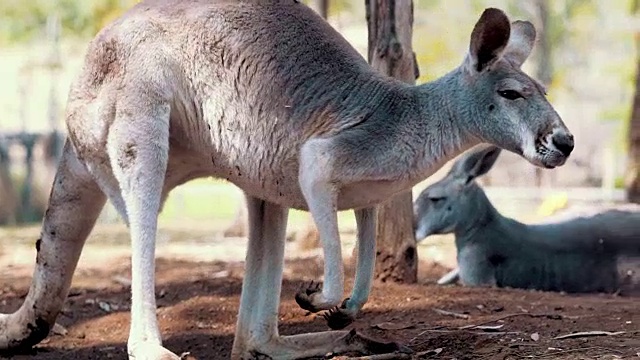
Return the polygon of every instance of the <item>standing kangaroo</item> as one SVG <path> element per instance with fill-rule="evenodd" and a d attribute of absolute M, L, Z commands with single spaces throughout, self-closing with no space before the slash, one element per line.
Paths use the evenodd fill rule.
<path fill-rule="evenodd" d="M 27 347 L 45 338 L 65 299 L 83 245 L 108 197 L 129 227 L 132 245 L 131 326 L 127 345 L 130 359 L 179 359 L 163 346 L 157 321 L 154 288 L 154 256 L 158 214 L 169 190 L 191 179 L 210 176 L 227 179 L 245 191 L 249 217 L 249 239 L 244 280 L 232 354 L 232 359 L 261 358 L 293 359 L 349 351 L 386 351 L 394 347 L 367 340 L 353 332 L 339 331 L 280 336 L 277 328 L 288 208 L 309 209 L 322 237 L 325 285 L 302 290 L 297 297 L 299 303 L 311 312 L 335 308 L 328 319 L 352 319 L 368 298 L 374 268 L 376 205 L 431 175 L 452 157 L 480 142 L 492 143 L 521 155 L 537 166 L 551 168 L 563 165 L 573 148 L 573 137 L 546 98 L 542 87 L 519 69 L 534 45 L 535 29 L 528 21 L 510 23 L 503 11 L 487 8 L 472 31 L 469 52 L 461 66 L 436 81 L 413 87 L 375 72 L 344 38 L 311 9 L 295 0 L 150 0 L 140 3 L 102 30 L 89 45 L 83 68 L 70 90 L 66 113 L 68 136 L 43 222 L 32 285 L 23 305 L 14 314 L 0 315 L 0 348 Z M 336 211 L 354 208 L 358 229 L 358 272 L 350 299 L 342 302 L 344 276 Z"/>
<path fill-rule="evenodd" d="M 427 187 L 417 198 L 414 204 L 416 231 L 416 239 L 420 240 L 432 234 L 454 233 L 459 267 L 440 279 L 439 284 L 451 283 L 459 278 L 463 284 L 473 286 L 488 286 L 493 285 L 554 291 L 577 292 L 612 292 L 623 290 L 630 292 L 640 292 L 640 285 L 636 274 L 640 265 L 640 211 L 609 210 L 594 215 L 558 220 L 544 224 L 526 225 L 501 215 L 492 205 L 481 188 L 474 180 L 489 171 L 494 164 L 501 150 L 493 146 L 479 146 L 460 157 L 443 179 Z M 629 271 L 627 266 L 633 266 L 635 271 Z"/>

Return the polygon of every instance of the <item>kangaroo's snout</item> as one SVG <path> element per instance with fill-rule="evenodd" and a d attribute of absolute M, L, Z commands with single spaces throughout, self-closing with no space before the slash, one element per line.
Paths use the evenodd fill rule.
<path fill-rule="evenodd" d="M 561 131 L 563 132 L 557 132 L 553 134 L 552 139 L 553 144 L 565 157 L 569 157 L 569 156 L 574 148 L 574 139 L 573 135 L 567 132 Z"/>

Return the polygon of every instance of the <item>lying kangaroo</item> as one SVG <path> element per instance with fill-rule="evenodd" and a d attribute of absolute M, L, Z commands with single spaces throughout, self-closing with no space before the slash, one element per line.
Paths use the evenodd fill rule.
<path fill-rule="evenodd" d="M 89 45 L 83 68 L 70 90 L 66 113 L 68 137 L 52 190 L 37 249 L 36 265 L 32 285 L 23 305 L 14 314 L 0 315 L 0 348 L 29 347 L 45 338 L 65 299 L 81 249 L 108 197 L 130 228 L 132 247 L 132 304 L 128 352 L 131 359 L 178 359 L 163 346 L 157 320 L 154 290 L 154 255 L 158 212 L 171 189 L 191 179 L 210 176 L 227 179 L 246 192 L 250 235 L 232 358 L 265 357 L 289 359 L 350 351 L 386 351 L 397 348 L 366 339 L 353 332 L 339 331 L 279 336 L 277 316 L 281 289 L 287 209 L 309 209 L 320 232 L 325 259 L 323 287 L 304 289 L 297 297 L 302 306 L 314 312 L 341 306 L 331 313 L 342 325 L 359 311 L 369 296 L 374 265 L 376 205 L 431 175 L 452 157 L 480 142 L 492 143 L 521 155 L 537 166 L 551 168 L 563 165 L 573 148 L 573 137 L 546 98 L 542 87 L 519 69 L 533 47 L 536 31 L 529 22 L 517 21 L 512 24 L 501 10 L 486 9 L 472 31 L 468 55 L 460 66 L 437 81 L 414 87 L 377 73 L 343 37 L 311 9 L 295 0 L 149 0 L 140 3 L 102 30 Z M 356 283 L 349 299 L 343 302 L 343 269 L 336 211 L 353 208 L 357 219 L 359 248 Z"/>
<path fill-rule="evenodd" d="M 439 284 L 450 283 L 460 279 L 463 284 L 472 286 L 491 285 L 569 292 L 614 292 L 626 286 L 629 293 L 637 291 L 637 276 L 626 267 L 634 264 L 635 273 L 640 267 L 640 211 L 622 211 L 615 209 L 588 216 L 557 220 L 543 224 L 527 225 L 501 215 L 492 205 L 481 188 L 473 180 L 489 171 L 502 151 L 494 146 L 479 146 L 458 159 L 444 178 L 428 187 L 419 195 L 414 204 L 416 219 L 416 239 L 422 239 L 432 234 L 454 233 L 459 267 L 440 279 Z"/>

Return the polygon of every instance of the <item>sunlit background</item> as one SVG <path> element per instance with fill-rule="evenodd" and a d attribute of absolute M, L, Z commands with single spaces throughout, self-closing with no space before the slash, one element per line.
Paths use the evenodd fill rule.
<path fill-rule="evenodd" d="M 544 0 L 528 1 L 506 0 L 415 0 L 413 43 L 420 69 L 419 83 L 435 79 L 460 64 L 468 47 L 468 38 L 474 23 L 484 8 L 491 6 L 504 9 L 512 19 L 528 19 L 536 25 L 539 37 L 534 53 L 525 65 L 527 71 L 547 86 L 549 98 L 576 137 L 576 147 L 568 165 L 552 171 L 537 169 L 515 155 L 503 153 L 497 165 L 482 181 L 490 197 L 501 212 L 525 221 L 534 221 L 572 204 L 604 204 L 621 201 L 624 197 L 622 189 L 626 162 L 626 137 L 635 85 L 635 72 L 638 59 L 634 37 L 640 29 L 640 23 L 632 0 Z M 0 166 L 0 221 L 7 236 L 0 236 L 0 244 L 23 240 L 30 244 L 38 230 L 55 169 L 55 153 L 64 134 L 64 108 L 70 83 L 81 67 L 87 44 L 97 31 L 137 2 L 130 0 L 33 0 L 2 0 L 0 4 L 0 149 L 5 154 Z M 225 229 L 232 222 L 241 203 L 240 190 L 222 181 L 208 179 L 194 181 L 176 189 L 170 197 L 161 216 L 161 244 L 183 241 L 222 241 Z M 330 0 L 329 20 L 365 57 L 367 42 L 364 1 Z M 89 241 L 127 242 L 126 233 L 113 209 L 107 207 L 100 220 L 105 229 L 114 229 L 116 235 L 101 236 L 99 231 Z M 451 250 L 442 250 L 449 241 L 421 243 L 422 251 L 435 258 L 451 262 Z M 308 227 L 309 221 L 305 213 L 295 212 L 291 214 L 290 238 Z M 354 223 L 351 213 L 342 213 L 341 225 L 348 242 L 353 231 Z M 415 192 L 441 177 L 442 171 L 415 188 Z"/>

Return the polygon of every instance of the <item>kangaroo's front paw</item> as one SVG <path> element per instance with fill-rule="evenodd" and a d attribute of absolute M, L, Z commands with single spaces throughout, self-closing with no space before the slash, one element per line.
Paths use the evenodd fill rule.
<path fill-rule="evenodd" d="M 312 281 L 305 284 L 303 283 L 298 291 L 295 296 L 295 299 L 298 305 L 303 309 L 314 313 L 323 309 L 314 306 L 314 299 L 316 295 L 321 296 L 322 294 L 322 283 Z"/>
<path fill-rule="evenodd" d="M 338 303 L 325 299 L 322 292 L 322 283 L 312 281 L 309 283 L 303 284 L 295 296 L 296 303 L 303 309 L 315 313 L 324 310 L 328 310 L 335 306 Z"/>
<path fill-rule="evenodd" d="M 326 321 L 329 327 L 334 330 L 339 330 L 344 328 L 354 322 L 357 314 L 358 310 L 353 310 L 348 307 L 349 298 L 346 298 L 341 305 L 333 308 L 329 310 L 322 315 Z"/>
<path fill-rule="evenodd" d="M 181 357 L 178 356 L 160 345 L 156 343 L 152 342 L 144 341 L 146 342 L 138 342 L 129 346 L 129 359 L 134 360 L 181 360 Z"/>

